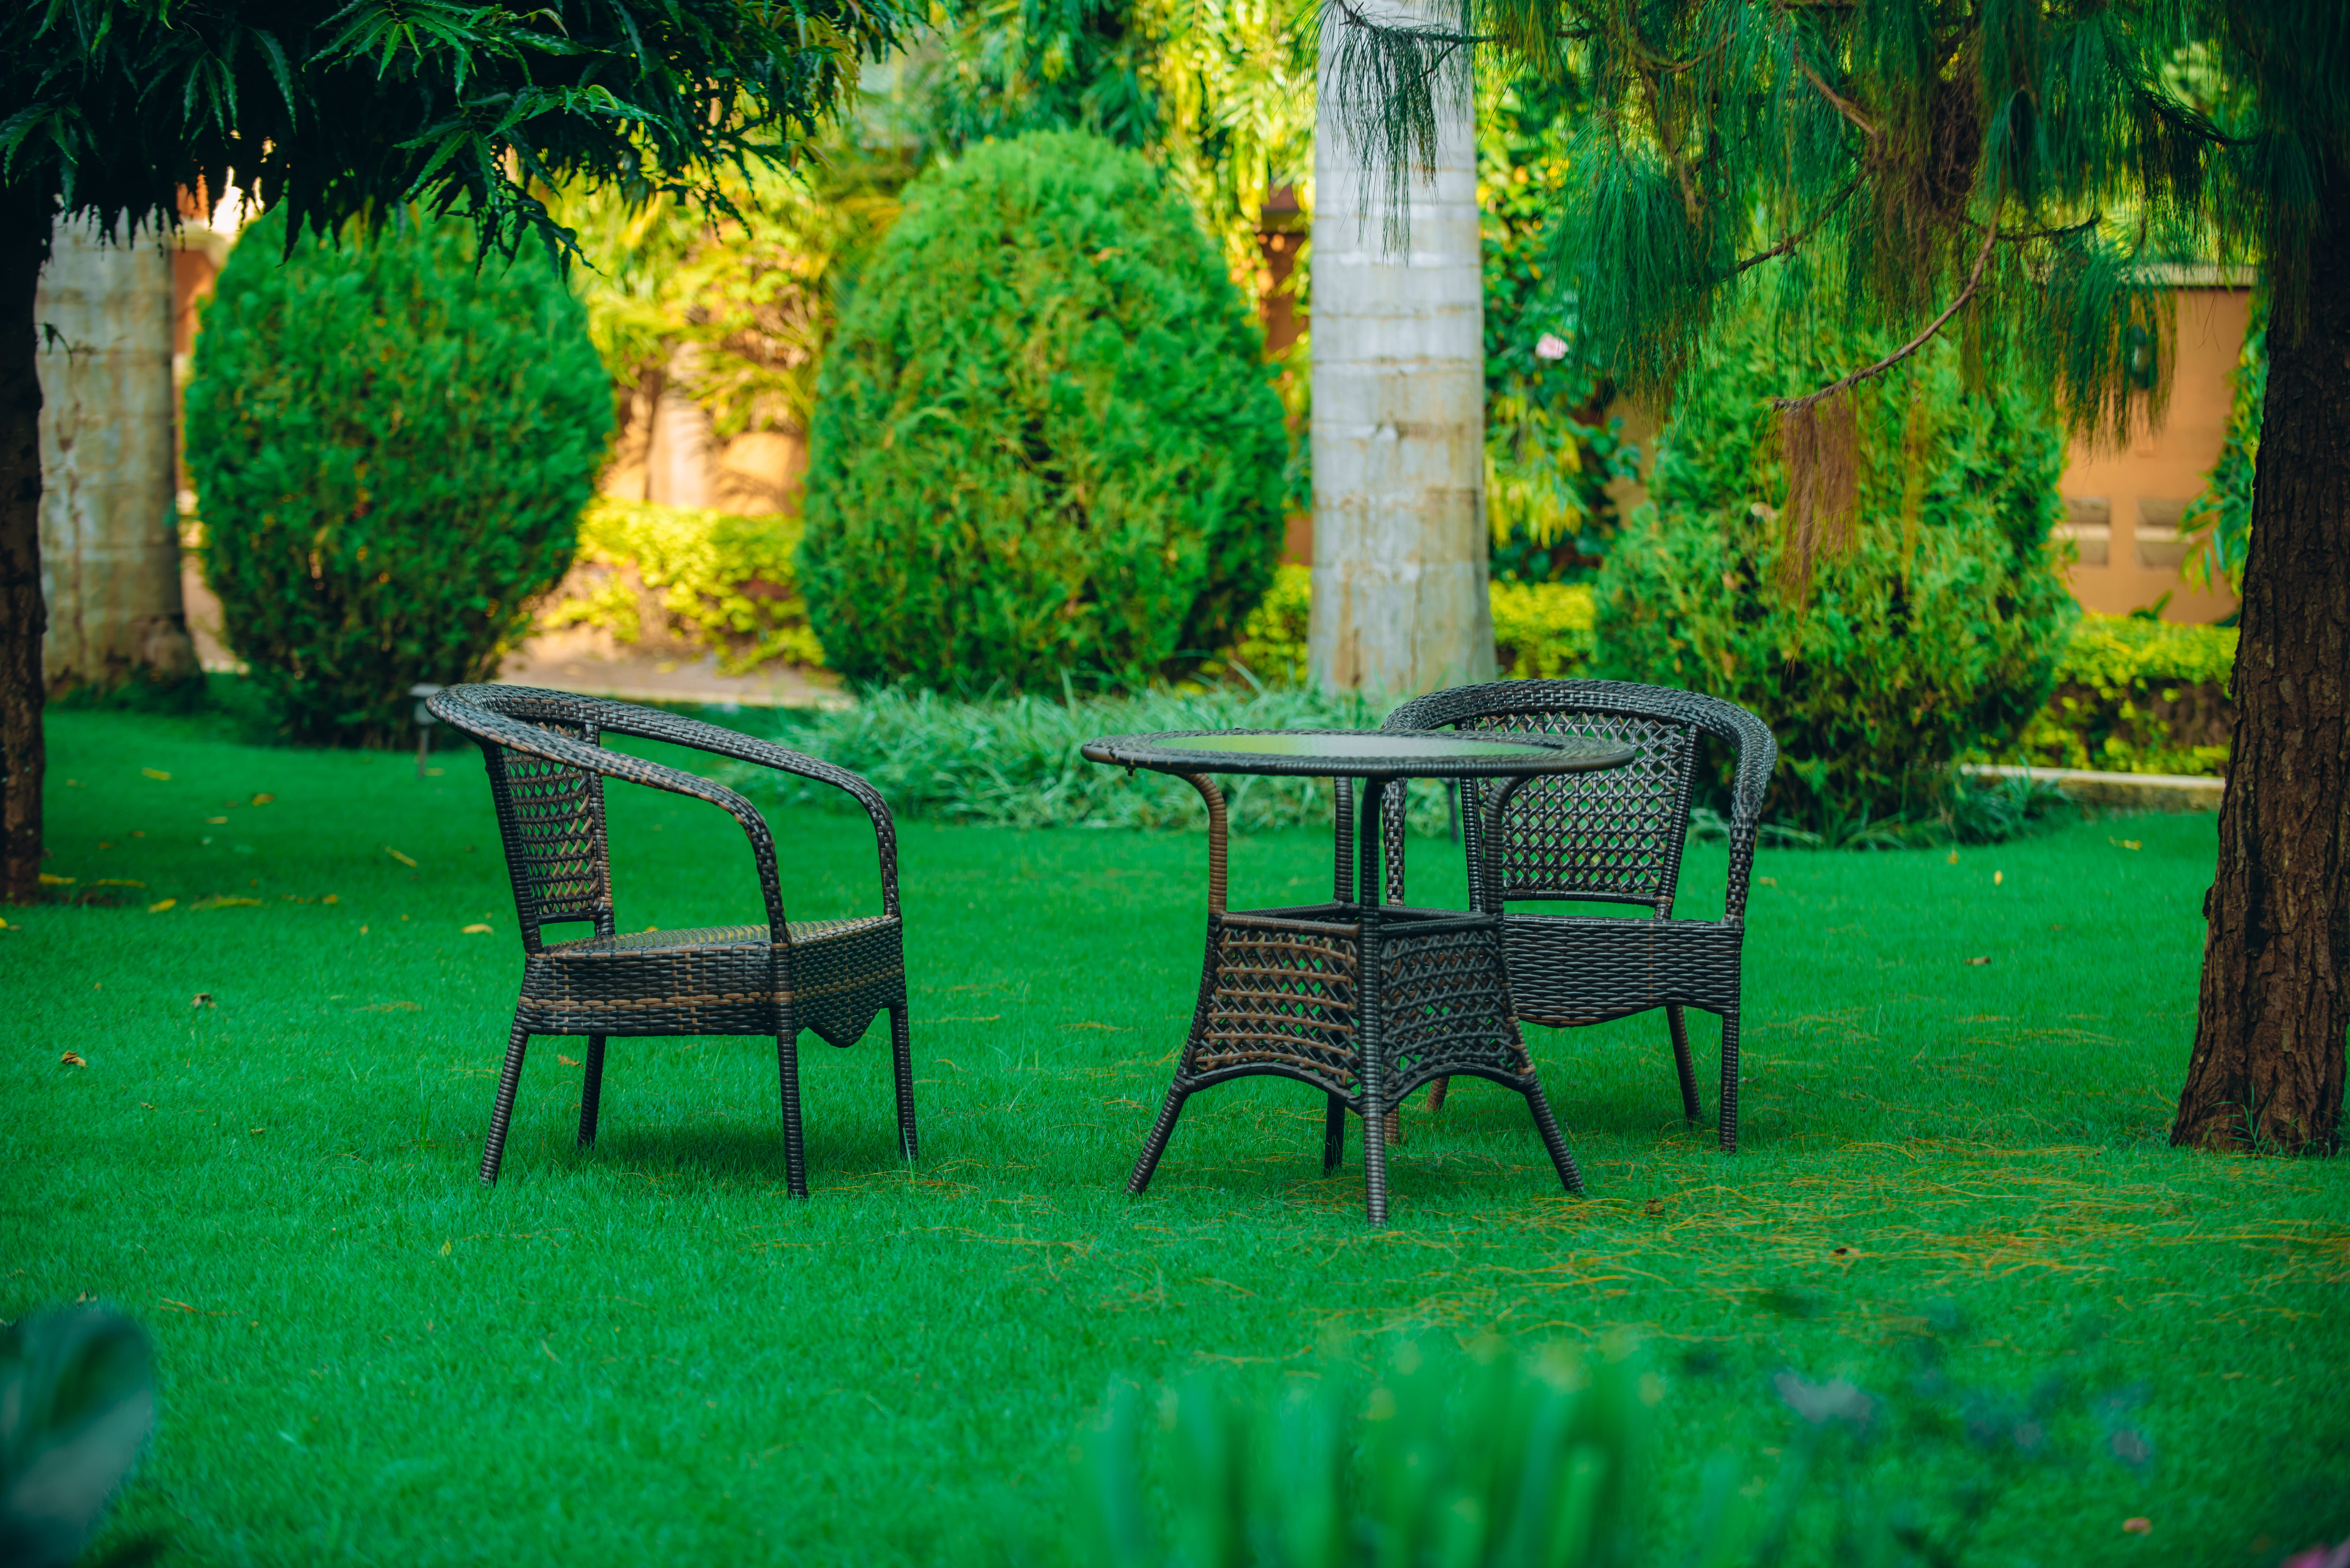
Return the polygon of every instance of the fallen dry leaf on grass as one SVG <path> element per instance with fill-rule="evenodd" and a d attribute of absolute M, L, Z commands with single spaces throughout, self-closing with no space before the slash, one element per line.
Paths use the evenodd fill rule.
<path fill-rule="evenodd" d="M 418 862 L 410 857 L 388 846 L 382 846 L 386 853 L 396 860 L 412 868 L 418 867 Z"/>
<path fill-rule="evenodd" d="M 216 1005 L 211 992 L 197 992 L 192 1000 L 192 1008 L 202 1008 Z"/>
<path fill-rule="evenodd" d="M 38 874 L 39 885 L 45 887 L 57 887 L 72 886 L 77 882 L 77 878 L 43 872 Z"/>
<path fill-rule="evenodd" d="M 493 928 L 487 924 L 478 923 L 472 923 L 462 928 L 462 934 L 489 934 L 493 933 Z"/>
<path fill-rule="evenodd" d="M 150 914 L 163 912 L 176 907 L 176 898 L 167 898 L 149 905 Z"/>
<path fill-rule="evenodd" d="M 276 797 L 273 794 L 265 793 L 255 794 L 252 798 L 251 805 L 257 806 L 273 803 Z"/>
<path fill-rule="evenodd" d="M 67 1050 L 60 1057 L 60 1064 L 77 1067 L 87 1067 L 86 1060 L 78 1053 Z"/>
<path fill-rule="evenodd" d="M 578 1061 L 558 1053 L 556 1059 L 559 1064 L 569 1066 L 578 1066 L 583 1064 Z"/>
<path fill-rule="evenodd" d="M 1964 961 L 1968 966 L 1989 966 L 1992 961 L 1988 955 L 1967 958 Z"/>
<path fill-rule="evenodd" d="M 145 777 L 154 780 L 167 782 L 171 779 L 172 774 L 165 771 L 154 769 L 151 767 L 142 767 L 141 772 Z"/>

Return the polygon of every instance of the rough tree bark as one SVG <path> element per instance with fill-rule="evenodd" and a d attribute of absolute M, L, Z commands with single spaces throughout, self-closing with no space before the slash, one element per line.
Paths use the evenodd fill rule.
<path fill-rule="evenodd" d="M 2270 366 L 2233 687 L 2238 713 L 2219 826 L 2219 868 L 2204 906 L 2208 925 L 2196 1039 L 2171 1137 L 2174 1145 L 2333 1152 L 2338 1147 L 2345 1085 L 2345 1022 L 2350 1022 L 2350 898 L 2344 885 L 2345 834 L 2350 834 L 2350 189 L 2336 180 L 2322 232 L 2310 249 L 2307 313 L 2298 334 L 2282 315 L 2269 334 Z"/>
<path fill-rule="evenodd" d="M 1321 65 L 1314 219 L 1312 457 L 1315 488 L 1309 665 L 1322 687 L 1400 696 L 1493 678 L 1495 656 L 1490 612 L 1484 502 L 1482 275 L 1471 101 L 1439 102 L 1440 136 L 1434 179 L 1414 179 L 1409 191 L 1409 254 L 1391 256 L 1383 249 L 1384 215 L 1360 151 L 1338 132 L 1329 46 Z M 1378 5 L 1379 15 L 1436 24 L 1458 16 L 1423 0 Z"/>
<path fill-rule="evenodd" d="M 39 896 L 44 773 L 42 644 L 46 623 L 40 571 L 39 526 L 40 494 L 39 419 L 42 400 L 36 364 L 35 299 L 48 238 L 53 202 L 47 192 L 0 185 L 0 899 L 21 902 Z"/>

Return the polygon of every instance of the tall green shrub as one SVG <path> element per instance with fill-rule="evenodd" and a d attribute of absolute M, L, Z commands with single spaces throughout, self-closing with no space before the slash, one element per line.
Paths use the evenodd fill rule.
<path fill-rule="evenodd" d="M 1857 391 L 1858 485 L 1850 552 L 1823 563 L 1806 595 L 1786 582 L 1777 510 L 1786 500 L 1786 474 L 1765 399 L 1813 390 L 1883 346 L 1783 332 L 1759 312 L 1732 322 L 1702 365 L 1688 373 L 1659 450 L 1652 498 L 1611 552 L 1598 583 L 1596 672 L 1706 691 L 1749 707 L 1774 731 L 1783 757 L 1768 810 L 1787 823 L 1839 841 L 1861 825 L 1938 810 L 1951 763 L 1970 749 L 2002 750 L 2047 700 L 2075 609 L 2047 542 L 2057 511 L 2063 440 L 2048 411 L 2027 394 L 1997 386 L 1977 394 L 1963 389 L 1958 348 L 1938 340 L 1897 374 Z"/>
<path fill-rule="evenodd" d="M 306 238 L 287 255 L 279 218 L 254 223 L 230 258 L 204 315 L 187 403 L 187 456 L 203 517 L 206 576 L 223 602 L 226 639 L 260 685 L 286 732 L 308 742 L 393 745 L 410 732 L 411 684 L 484 679 L 537 598 L 564 575 L 610 426 L 610 392 L 578 305 L 551 262 L 536 249 L 477 267 L 471 227 L 409 213 L 370 240 L 353 232 L 337 247 Z"/>
<path fill-rule="evenodd" d="M 1255 320 L 1188 207 L 1139 157 L 1087 133 L 1046 132 L 977 148 L 908 188 L 908 210 L 870 263 L 847 308 L 818 385 L 800 577 L 828 664 L 850 677 L 970 690 L 1133 683 L 1174 671 L 1226 646 L 1269 582 L 1281 543 L 1280 495 L 1286 437 Z"/>

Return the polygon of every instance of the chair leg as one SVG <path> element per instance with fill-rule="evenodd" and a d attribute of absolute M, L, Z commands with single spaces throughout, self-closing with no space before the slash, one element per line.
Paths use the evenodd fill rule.
<path fill-rule="evenodd" d="M 900 1158 L 910 1163 L 919 1158 L 919 1142 L 914 1099 L 913 1072 L 910 1054 L 910 1006 L 904 1003 L 889 1010 L 894 1066 Z"/>
<path fill-rule="evenodd" d="M 1347 1106 L 1344 1100 L 1336 1095 L 1326 1096 L 1325 1137 L 1323 1155 L 1323 1172 L 1326 1177 L 1337 1169 L 1343 1160 L 1346 1135 Z"/>
<path fill-rule="evenodd" d="M 1666 1008 L 1669 1028 L 1683 1102 L 1686 1119 L 1693 1125 L 1701 1119 L 1701 1107 L 1697 1088 L 1687 1029 L 1685 1008 L 1680 1004 L 1668 1004 Z"/>
<path fill-rule="evenodd" d="M 796 1030 L 776 1035 L 781 1106 L 785 1135 L 788 1192 L 793 1198 L 806 1199 L 807 1193 L 796 1046 Z"/>
<path fill-rule="evenodd" d="M 605 1059 L 606 1035 L 588 1036 L 586 1060 L 584 1065 L 581 1113 L 577 1144 L 583 1148 L 592 1147 L 596 1139 L 600 1101 L 600 1083 Z"/>
<path fill-rule="evenodd" d="M 1159 1114 L 1149 1134 L 1127 1185 L 1128 1194 L 1139 1197 L 1145 1192 L 1154 1174 L 1189 1092 L 1179 1086 L 1170 1086 Z"/>
<path fill-rule="evenodd" d="M 1721 1078 L 1719 1130 L 1721 1150 L 1726 1154 L 1736 1153 L 1738 1121 L 1739 1056 L 1739 1008 L 1733 1006 L 1722 1015 L 1721 1056 Z"/>
<path fill-rule="evenodd" d="M 484 1148 L 480 1172 L 482 1185 L 494 1185 L 498 1175 L 530 1033 L 518 1016 L 511 1030 L 507 1051 L 494 1106 L 493 1119 Z"/>
<path fill-rule="evenodd" d="M 1538 1080 L 1529 1079 L 1523 1091 L 1539 1134 L 1558 1174 L 1565 1190 L 1573 1195 L 1583 1196 L 1585 1188 L 1577 1168 Z"/>
<path fill-rule="evenodd" d="M 1440 1110 L 1449 1095 L 1450 1077 L 1446 1076 L 1434 1079 L 1430 1084 L 1428 1105 L 1431 1115 Z"/>

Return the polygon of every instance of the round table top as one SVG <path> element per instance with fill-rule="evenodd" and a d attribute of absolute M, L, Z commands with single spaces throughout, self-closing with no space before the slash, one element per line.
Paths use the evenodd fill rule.
<path fill-rule="evenodd" d="M 1103 737 L 1084 744 L 1080 753 L 1094 762 L 1166 772 L 1327 777 L 1506 777 L 1597 770 L 1623 765 L 1637 754 L 1629 745 L 1574 736 L 1491 738 L 1446 732 L 1326 730 L 1236 731 L 1165 732 Z"/>

